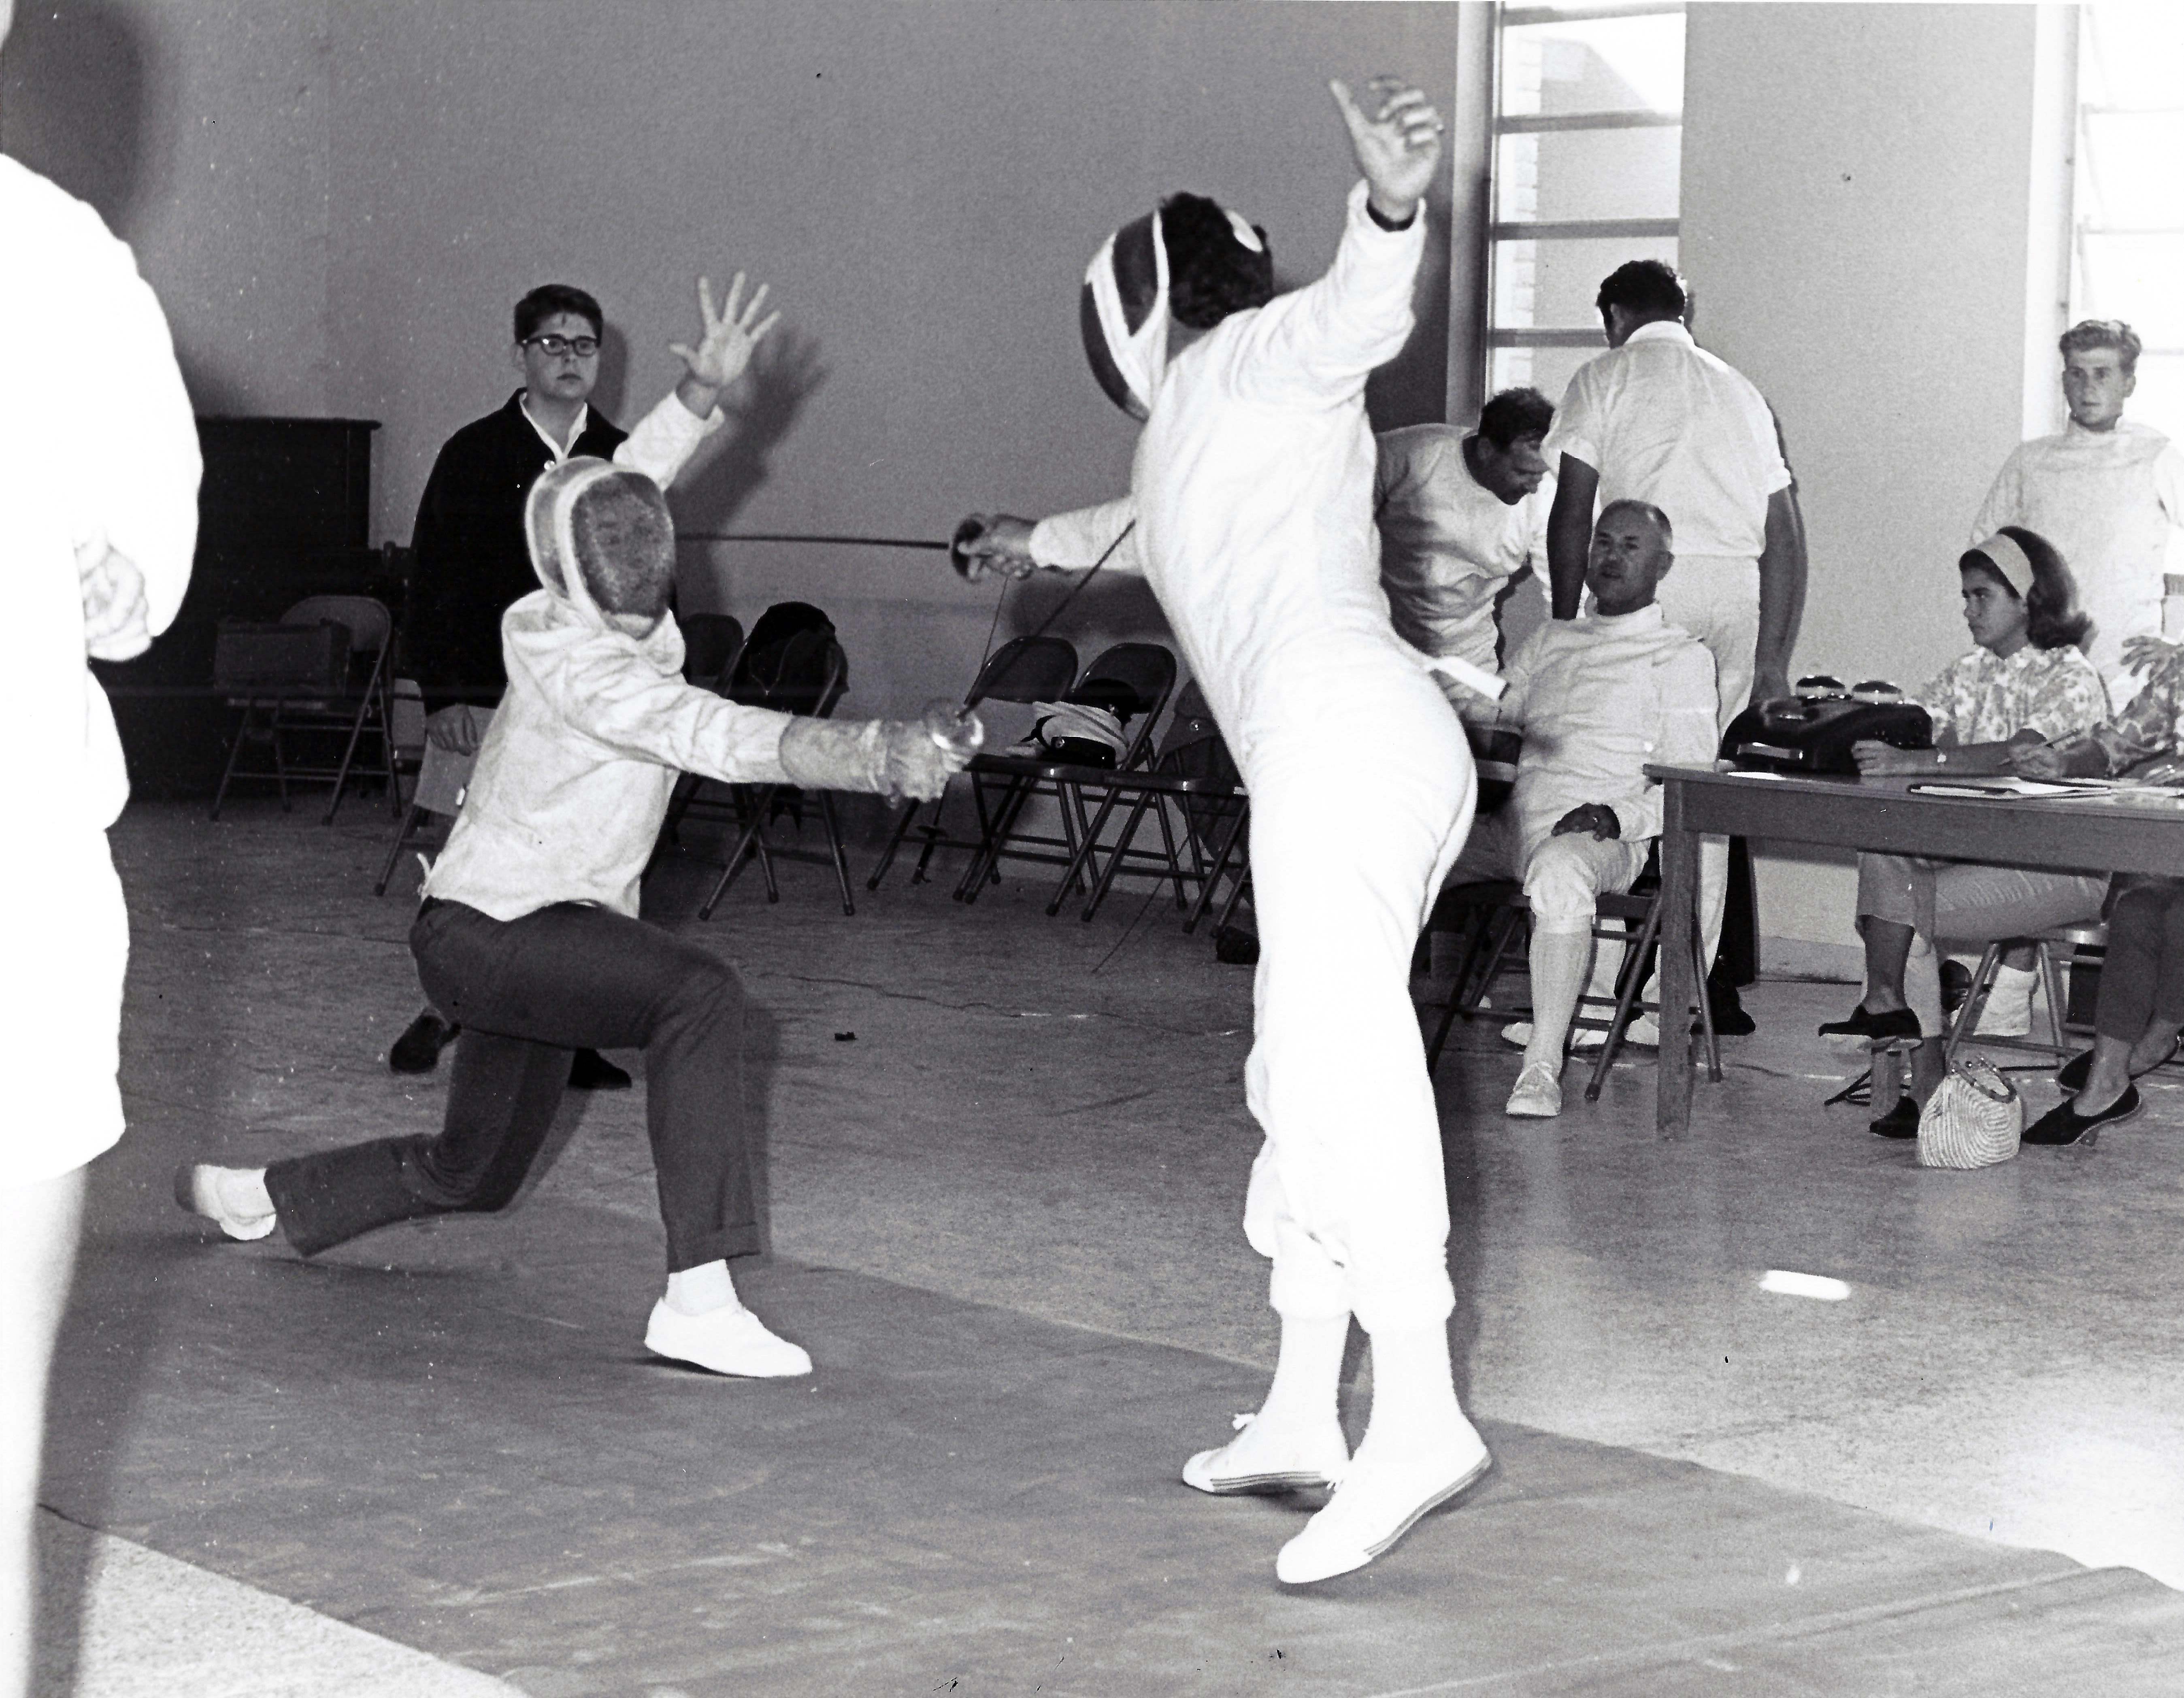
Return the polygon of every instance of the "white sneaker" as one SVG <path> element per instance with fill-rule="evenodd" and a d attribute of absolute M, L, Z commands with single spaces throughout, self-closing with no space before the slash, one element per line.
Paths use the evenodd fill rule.
<path fill-rule="evenodd" d="M 812 1372 L 812 1361 L 803 1349 L 772 1333 L 751 1311 L 729 1304 L 694 1317 L 682 1314 L 660 1300 L 651 1312 L 644 1342 L 652 1353 L 725 1375 L 759 1378 L 800 1377 Z"/>
<path fill-rule="evenodd" d="M 1505 1114 L 1511 1116 L 1548 1118 L 1558 1116 L 1562 1107 L 1562 1094 L 1556 1071 L 1544 1062 L 1528 1062 L 1523 1068 L 1505 1106 Z"/>
<path fill-rule="evenodd" d="M 1603 1029 L 1590 1027 L 1573 1027 L 1568 1039 L 1568 1046 L 1572 1052 L 1583 1052 L 1596 1050 L 1604 1047 L 1607 1034 Z M 1515 1022 L 1503 1026 L 1499 1032 L 1503 1043 L 1522 1049 L 1529 1046 L 1534 1028 L 1530 1022 Z"/>
<path fill-rule="evenodd" d="M 209 1164 L 186 1163 L 174 1175 L 174 1195 L 179 1206 L 214 1222 L 226 1237 L 241 1242 L 261 1239 L 270 1234 L 278 1222 L 276 1212 L 256 1213 L 236 1206 L 224 1192 L 230 1188 L 239 1188 L 259 1170 L 223 1167 Z"/>
<path fill-rule="evenodd" d="M 1361 1568 L 1387 1551 L 1425 1515 L 1484 1478 L 1491 1465 L 1491 1456 L 1474 1434 L 1475 1452 L 1456 1461 L 1407 1468 L 1370 1482 L 1353 1478 L 1337 1489 L 1334 1496 L 1277 1555 L 1277 1579 L 1286 1584 L 1311 1584 Z"/>
<path fill-rule="evenodd" d="M 1185 1484 L 1202 1492 L 1217 1495 L 1273 1494 L 1334 1486 L 1343 1478 L 1350 1461 L 1347 1445 L 1339 1425 L 1330 1421 L 1324 1430 L 1312 1434 L 1292 1433 L 1271 1445 L 1253 1433 L 1254 1415 L 1239 1415 L 1234 1422 L 1240 1436 L 1226 1446 L 1195 1454 L 1186 1462 L 1180 1475 Z"/>
<path fill-rule="evenodd" d="M 2031 1027 L 2031 1000 L 2039 976 L 2036 970 L 1998 966 L 1972 1037 L 2014 1038 L 2029 1035 Z"/>
<path fill-rule="evenodd" d="M 1658 1016 L 1651 1012 L 1635 1016 L 1625 1029 L 1624 1041 L 1628 1045 L 1641 1048 L 1658 1049 L 1660 1046 L 1660 1031 Z M 1602 1033 L 1602 1038 L 1604 1044 L 1605 1036 Z"/>

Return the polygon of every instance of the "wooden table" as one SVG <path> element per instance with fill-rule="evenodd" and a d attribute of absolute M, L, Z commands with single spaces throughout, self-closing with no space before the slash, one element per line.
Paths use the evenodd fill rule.
<path fill-rule="evenodd" d="M 1915 778 L 1797 777 L 1650 765 L 1646 771 L 1664 784 L 1664 826 L 1661 845 L 1663 912 L 1659 950 L 1662 1028 L 1657 1123 L 1660 1138 L 1675 1140 L 1688 1127 L 1693 1070 L 1689 1037 L 1669 1040 L 1685 1022 L 1669 1011 L 1690 1008 L 1700 989 L 1693 979 L 1689 938 L 1696 921 L 1697 845 L 1701 834 L 1726 834 L 2053 869 L 2142 872 L 2184 877 L 2184 804 L 2169 799 L 1953 798 L 1911 793 L 1912 783 L 1940 782 L 1943 775 Z"/>

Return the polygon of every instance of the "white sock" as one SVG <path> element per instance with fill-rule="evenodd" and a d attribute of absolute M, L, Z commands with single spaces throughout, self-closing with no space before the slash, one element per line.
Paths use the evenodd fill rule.
<path fill-rule="evenodd" d="M 1451 1358 L 1445 1325 L 1436 1322 L 1429 1327 L 1374 1334 L 1372 1339 L 1373 1390 L 1371 1416 L 1361 1456 L 1367 1445 L 1381 1452 L 1443 1448 L 1467 1426 L 1454 1389 Z"/>
<path fill-rule="evenodd" d="M 1275 1432 L 1307 1432 L 1324 1423 L 1339 1422 L 1338 1395 L 1341 1364 L 1350 1328 L 1349 1315 L 1334 1317 L 1283 1317 L 1279 1352 L 1274 1376 L 1255 1424 Z"/>
<path fill-rule="evenodd" d="M 221 1204 L 230 1213 L 244 1219 L 259 1218 L 276 1213 L 276 1205 L 265 1184 L 265 1168 L 220 1170 L 214 1182 Z"/>
<path fill-rule="evenodd" d="M 667 1306 L 679 1314 L 694 1317 L 725 1307 L 741 1307 L 726 1260 L 718 1260 L 669 1274 L 666 1295 Z"/>
<path fill-rule="evenodd" d="M 1524 1055 L 1526 1066 L 1542 1064 L 1558 1072 L 1568 1033 L 1585 978 L 1593 942 L 1589 932 L 1557 933 L 1535 927 L 1529 959 L 1533 1008 L 1533 1030 Z M 1375 1378 L 1379 1375 L 1376 1349 Z"/>

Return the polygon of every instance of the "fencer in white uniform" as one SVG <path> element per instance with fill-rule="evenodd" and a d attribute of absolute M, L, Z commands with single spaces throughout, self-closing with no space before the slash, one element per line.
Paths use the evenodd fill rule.
<path fill-rule="evenodd" d="M 1500 672 L 1501 637 L 1496 606 L 1513 580 L 1529 567 L 1544 582 L 1547 572 L 1546 524 L 1555 491 L 1540 446 L 1553 420 L 1553 406 L 1535 388 L 1503 390 L 1488 400 L 1474 431 L 1440 424 L 1412 425 L 1383 432 L 1378 437 L 1373 513 L 1380 540 L 1382 579 L 1397 634 L 1428 654 L 1457 657 L 1490 676 Z M 1469 727 L 1491 728 L 1498 714 L 1493 699 L 1442 674 L 1440 687 Z"/>
<path fill-rule="evenodd" d="M 124 660 L 142 652 L 176 615 L 191 574 L 200 462 L 194 421 L 162 312 L 129 252 L 89 207 L 11 159 L 0 158 L 0 321 L 10 332 L 7 408 L 0 409 L 0 554 L 9 609 L 0 626 L 0 720 L 9 728 L 0 776 L 25 828 L 11 834 L 9 899 L 0 914 L 0 1021 L 32 1071 L 0 1127 L 0 1698 L 26 1693 L 31 1683 L 32 1528 L 47 1371 L 70 1283 L 88 1164 L 123 1135 L 118 1043 L 129 942 L 128 914 L 105 834 L 128 797 L 128 778 L 109 703 L 86 660 Z M 11 8 L 0 0 L 0 37 Z"/>
<path fill-rule="evenodd" d="M 1266 1135 L 1246 1196 L 1246 1236 L 1273 1263 L 1271 1300 L 1283 1322 L 1279 1365 L 1262 1408 L 1228 1446 L 1191 1457 L 1184 1479 L 1216 1494 L 1340 1484 L 1276 1562 L 1283 1581 L 1312 1581 L 1364 1565 L 1488 1467 L 1486 1449 L 1456 1402 L 1445 1323 L 1454 1305 L 1446 1255 L 1448 1216 L 1436 1110 L 1407 981 L 1412 952 L 1434 895 L 1466 838 L 1475 793 L 1472 765 L 1457 718 L 1394 628 L 1378 577 L 1371 508 L 1375 448 L 1362 403 L 1366 376 L 1404 347 L 1426 225 L 1418 209 L 1439 161 L 1440 121 L 1419 92 L 1384 81 L 1373 86 L 1370 117 L 1335 85 L 1362 171 L 1333 268 L 1315 283 L 1275 299 L 1262 235 L 1199 198 L 1177 196 L 1104 244 L 1087 276 L 1087 349 L 1109 394 L 1145 421 L 1128 498 L 1039 522 L 987 518 L 970 550 L 973 568 L 1113 565 L 1147 576 L 1238 762 L 1251 799 L 1251 854 L 1262 940 L 1246 1101 Z M 1371 1423 L 1355 1459 L 1349 1456 L 1335 1407 L 1340 1361 L 1352 1314 L 1372 1338 L 1374 1384 Z M 1340 792 L 1362 814 L 1330 825 L 1329 798 Z"/>

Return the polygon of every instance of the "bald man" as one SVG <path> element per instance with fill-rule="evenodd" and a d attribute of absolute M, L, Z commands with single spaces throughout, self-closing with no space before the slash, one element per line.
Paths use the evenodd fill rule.
<path fill-rule="evenodd" d="M 1504 1111 L 1514 1117 L 1555 1117 L 1561 1111 L 1559 1077 L 1566 1040 L 1590 967 L 1599 894 L 1629 891 L 1662 828 L 1661 787 L 1644 773 L 1646 764 L 1703 765 L 1713 758 L 1716 693 L 1714 660 L 1696 637 L 1666 621 L 1656 593 L 1674 562 L 1672 526 L 1659 509 L 1631 499 L 1610 503 L 1594 525 L 1584 580 L 1591 607 L 1578 618 L 1543 626 L 1509 662 L 1501 722 L 1524 735 L 1512 806 L 1479 821 L 1451 880 L 1521 878 L 1534 918 L 1529 957 L 1533 1016 L 1522 1069 Z"/>

